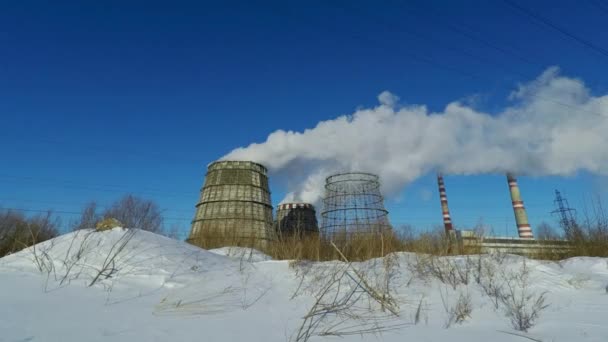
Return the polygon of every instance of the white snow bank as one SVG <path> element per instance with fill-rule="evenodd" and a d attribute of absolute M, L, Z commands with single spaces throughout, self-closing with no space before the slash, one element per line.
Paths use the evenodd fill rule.
<path fill-rule="evenodd" d="M 210 249 L 209 252 L 229 257 L 233 259 L 244 260 L 251 262 L 256 262 L 272 260 L 272 258 L 264 253 L 256 249 L 243 247 L 230 246 L 228 247 L 223 247 L 214 249 Z"/>
<path fill-rule="evenodd" d="M 0 270 L 41 275 L 45 278 L 45 292 L 64 287 L 73 282 L 86 286 L 99 287 L 111 292 L 107 300 L 115 301 L 140 295 L 145 292 L 156 291 L 165 288 L 179 288 L 216 274 L 228 281 L 232 281 L 231 276 L 237 276 L 251 268 L 249 263 L 237 263 L 229 258 L 212 253 L 192 245 L 149 232 L 137 229 L 114 228 L 106 231 L 98 231 L 91 229 L 81 230 L 58 237 L 0 259 Z M 123 291 L 115 291 L 118 287 Z"/>
<path fill-rule="evenodd" d="M 257 250 L 229 247 L 210 251 L 141 230 L 116 228 L 105 232 L 85 230 L 68 234 L 0 259 L 0 341 L 184 341 L 246 341 L 283 342 L 293 339 L 319 293 L 339 275 L 345 264 L 340 262 L 301 262 L 273 261 Z M 382 258 L 352 265 L 370 285 L 382 292 L 388 286 L 400 316 L 387 319 L 387 312 L 377 311 L 371 315 L 369 309 L 379 307 L 361 288 L 359 279 L 351 272 L 332 287 L 323 301 L 360 299 L 351 309 L 370 320 L 362 322 L 354 316 L 329 314 L 318 326 L 320 330 L 308 341 L 334 341 L 337 337 L 321 336 L 324 329 L 331 329 L 337 321 L 337 333 L 344 333 L 362 326 L 396 324 L 402 329 L 383 333 L 379 340 L 370 335 L 346 334 L 339 341 L 424 341 L 479 342 L 526 341 L 528 337 L 541 341 L 607 341 L 608 295 L 604 289 L 608 282 L 608 258 L 575 258 L 559 262 L 534 261 L 515 256 L 481 256 L 437 258 L 433 267 L 446 268 L 471 266 L 467 282 L 452 286 L 432 275 L 423 262 L 424 256 L 398 252 L 390 265 Z M 503 282 L 502 274 L 519 274 L 524 261 L 529 272 L 527 293 L 546 294 L 548 306 L 527 334 L 514 331 L 502 307 L 498 307 L 477 282 L 474 270 L 479 263 L 495 270 L 495 284 Z M 470 297 L 472 312 L 464 322 L 445 328 L 449 317 L 446 307 L 454 307 L 460 295 Z M 244 251 L 254 262 L 242 257 Z"/>

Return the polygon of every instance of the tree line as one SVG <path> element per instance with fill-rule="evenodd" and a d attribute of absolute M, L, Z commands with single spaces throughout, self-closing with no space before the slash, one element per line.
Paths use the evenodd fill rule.
<path fill-rule="evenodd" d="M 82 229 L 95 228 L 102 220 L 112 218 L 119 221 L 123 227 L 132 227 L 177 238 L 177 227 L 165 228 L 162 212 L 158 204 L 151 200 L 127 194 L 102 210 L 98 206 L 95 201 L 88 202 L 82 210 L 79 218 L 67 225 L 71 231 Z M 33 216 L 27 216 L 20 211 L 4 210 L 0 209 L 0 257 L 13 253 L 37 243 L 51 239 L 59 235 L 61 224 L 61 219 L 50 210 L 46 213 Z"/>

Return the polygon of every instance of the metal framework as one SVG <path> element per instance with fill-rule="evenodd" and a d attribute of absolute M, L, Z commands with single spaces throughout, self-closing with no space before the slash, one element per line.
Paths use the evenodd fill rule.
<path fill-rule="evenodd" d="M 379 233 L 391 228 L 388 218 L 388 212 L 384 207 L 384 200 L 380 190 L 379 176 L 373 174 L 360 172 L 336 174 L 326 178 L 325 193 L 323 204 L 321 232 L 328 236 L 344 233 Z"/>
<path fill-rule="evenodd" d="M 574 215 L 576 215 L 576 210 L 570 207 L 569 206 L 567 199 L 563 198 L 559 190 L 555 190 L 555 198 L 554 203 L 556 206 L 558 208 L 550 213 L 559 215 L 560 226 L 567 232 L 571 232 L 576 226 L 576 221 Z"/>

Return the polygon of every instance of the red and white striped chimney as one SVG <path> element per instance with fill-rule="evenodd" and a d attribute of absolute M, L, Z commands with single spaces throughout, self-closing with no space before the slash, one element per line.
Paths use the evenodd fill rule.
<path fill-rule="evenodd" d="M 439 173 L 437 176 L 438 185 L 442 211 L 444 225 L 446 233 L 452 232 L 453 227 L 449 211 L 447 198 L 445 186 L 442 174 Z"/>
<path fill-rule="evenodd" d="M 523 203 L 518 185 L 515 176 L 511 173 L 507 173 L 507 178 L 510 190 L 510 193 L 516 222 L 519 236 L 521 238 L 527 238 L 532 239 L 533 237 L 531 227 L 528 221 L 527 214 Z"/>

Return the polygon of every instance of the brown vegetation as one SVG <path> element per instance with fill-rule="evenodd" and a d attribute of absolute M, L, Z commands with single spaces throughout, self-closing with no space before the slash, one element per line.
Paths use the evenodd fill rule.
<path fill-rule="evenodd" d="M 58 235 L 58 229 L 59 223 L 58 219 L 54 218 L 50 210 L 48 213 L 31 217 L 27 217 L 21 213 L 12 211 L 4 211 L 0 213 L 0 257 L 11 254 L 28 247 L 55 237 Z"/>

